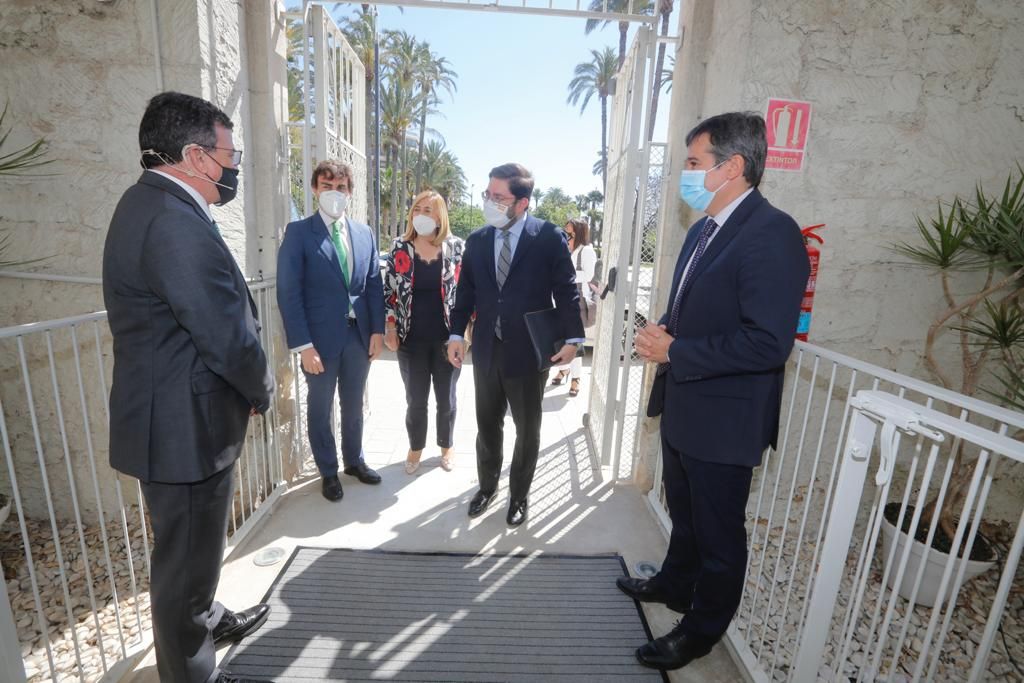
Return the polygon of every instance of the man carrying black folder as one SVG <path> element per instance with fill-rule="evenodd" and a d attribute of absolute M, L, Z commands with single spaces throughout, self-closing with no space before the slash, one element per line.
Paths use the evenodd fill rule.
<path fill-rule="evenodd" d="M 448 359 L 456 367 L 461 367 L 464 357 L 463 335 L 471 316 L 476 315 L 473 338 L 475 403 L 478 432 L 476 444 L 480 488 L 469 505 L 469 517 L 481 515 L 495 496 L 501 470 L 504 415 L 510 409 L 517 430 L 509 482 L 510 498 L 507 523 L 516 527 L 526 520 L 529 491 L 538 459 L 543 393 L 549 366 L 539 365 L 524 318 L 525 314 L 555 307 L 561 329 L 555 338 L 567 340 L 557 349 L 544 350 L 550 362 L 559 365 L 569 363 L 584 340 L 573 267 L 564 235 L 556 225 L 527 215 L 534 184 L 532 174 L 520 164 L 508 163 L 490 170 L 488 188 L 483 194 L 486 226 L 473 232 L 466 240 L 455 305 L 452 312 Z"/>

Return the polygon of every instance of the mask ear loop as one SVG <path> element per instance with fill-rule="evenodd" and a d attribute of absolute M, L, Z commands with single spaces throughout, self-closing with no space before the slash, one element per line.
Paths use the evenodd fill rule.
<path fill-rule="evenodd" d="M 205 174 L 201 173 L 197 175 L 194 171 L 182 168 L 181 171 L 190 177 L 208 181 L 216 186 L 224 188 L 229 190 L 234 189 L 230 186 L 226 185 L 214 180 Z M 195 147 L 208 156 L 224 170 L 228 170 L 224 166 L 220 165 L 203 147 L 195 143 L 191 143 L 182 147 L 181 153 L 182 163 L 186 158 L 186 151 L 191 147 Z"/>

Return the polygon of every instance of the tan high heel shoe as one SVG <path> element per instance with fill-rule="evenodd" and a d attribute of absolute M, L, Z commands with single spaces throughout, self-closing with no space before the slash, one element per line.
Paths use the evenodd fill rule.
<path fill-rule="evenodd" d="M 440 463 L 441 468 L 447 472 L 451 472 L 453 468 L 452 459 L 452 448 L 443 448 Z"/>
<path fill-rule="evenodd" d="M 410 475 L 414 474 L 419 469 L 422 450 L 415 451 L 409 450 L 405 464 L 405 472 Z"/>

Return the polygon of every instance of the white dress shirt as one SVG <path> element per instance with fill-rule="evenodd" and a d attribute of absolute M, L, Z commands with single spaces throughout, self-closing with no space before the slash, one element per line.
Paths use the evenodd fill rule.
<path fill-rule="evenodd" d="M 705 252 L 711 242 L 731 215 L 743 200 L 755 189 L 751 187 L 731 202 L 714 216 L 708 216 L 716 222 L 717 227 L 709 237 L 705 248 Z M 686 276 L 692 265 L 696 249 L 690 257 L 679 281 L 679 288 L 686 279 Z M 675 294 L 678 295 L 678 287 Z"/>
<path fill-rule="evenodd" d="M 172 175 L 165 172 L 153 169 L 147 169 L 148 172 L 154 173 L 170 180 L 181 187 L 195 200 L 199 207 L 203 210 L 210 221 L 215 222 L 209 208 L 209 204 L 205 198 L 194 188 L 180 179 Z"/>

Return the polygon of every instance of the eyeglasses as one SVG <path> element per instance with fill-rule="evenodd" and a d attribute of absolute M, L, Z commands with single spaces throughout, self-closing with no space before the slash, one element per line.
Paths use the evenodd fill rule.
<path fill-rule="evenodd" d="M 231 161 L 232 165 L 236 166 L 240 164 L 242 157 L 242 149 L 224 148 L 213 146 L 203 146 L 204 149 L 212 149 L 216 150 L 227 151 L 231 153 Z"/>
<path fill-rule="evenodd" d="M 507 197 L 499 195 L 493 195 L 488 191 L 486 190 L 481 193 L 482 200 L 487 201 L 492 201 L 500 205 L 509 206 L 517 201 L 515 197 Z"/>

